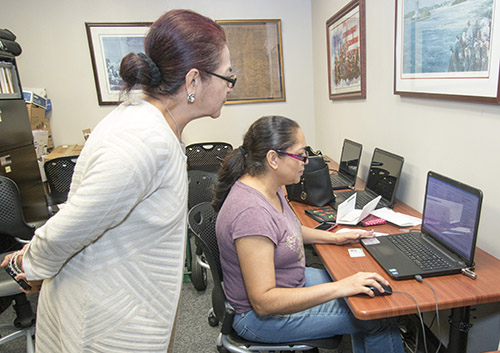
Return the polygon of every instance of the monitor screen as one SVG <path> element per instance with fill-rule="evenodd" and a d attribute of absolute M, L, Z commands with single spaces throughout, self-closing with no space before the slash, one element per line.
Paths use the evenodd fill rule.
<path fill-rule="evenodd" d="M 367 188 L 379 195 L 383 198 L 392 202 L 395 196 L 395 191 L 398 184 L 401 173 L 404 159 L 401 157 L 377 148 L 374 151 L 368 177 L 366 187 Z"/>
<path fill-rule="evenodd" d="M 479 221 L 479 215 L 481 206 L 482 194 L 479 190 L 468 187 L 460 183 L 435 176 L 431 173 L 429 173 L 427 184 L 427 189 L 425 199 L 422 227 L 426 232 L 431 234 L 449 248 L 454 250 L 465 258 L 470 260 L 474 252 L 476 234 Z"/>
<path fill-rule="evenodd" d="M 349 140 L 345 138 L 342 153 L 341 160 L 339 164 L 339 172 L 353 179 L 356 178 L 361 156 L 362 145 Z"/>

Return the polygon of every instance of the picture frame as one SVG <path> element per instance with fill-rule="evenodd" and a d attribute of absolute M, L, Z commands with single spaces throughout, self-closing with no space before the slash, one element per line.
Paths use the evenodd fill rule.
<path fill-rule="evenodd" d="M 120 96 L 122 85 L 122 81 L 119 75 L 119 70 L 121 61 L 124 56 L 131 52 L 144 52 L 144 39 L 152 23 L 148 22 L 122 23 L 94 23 L 86 22 L 85 24 L 90 53 L 98 100 L 99 105 L 116 105 L 120 103 Z"/>
<path fill-rule="evenodd" d="M 499 75 L 500 63 L 500 26 L 494 24 L 497 14 L 497 0 L 455 1 L 446 4 L 438 2 L 431 6 L 416 0 L 396 0 L 394 63 L 394 94 L 403 96 L 496 104 L 500 103 Z"/>
<path fill-rule="evenodd" d="M 328 75 L 329 96 L 330 100 L 349 99 L 362 99 L 366 98 L 366 65 L 365 4 L 365 0 L 353 0 L 326 21 L 327 41 Z"/>
<path fill-rule="evenodd" d="M 228 96 L 225 104 L 259 103 L 282 102 L 286 100 L 283 64 L 283 53 L 281 19 L 251 19 L 249 20 L 217 20 L 216 22 L 224 29 L 228 46 L 231 56 L 231 63 L 233 70 L 238 79 L 237 83 Z"/>

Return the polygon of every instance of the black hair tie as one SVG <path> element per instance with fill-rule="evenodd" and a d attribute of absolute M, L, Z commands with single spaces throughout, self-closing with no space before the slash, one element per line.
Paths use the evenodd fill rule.
<path fill-rule="evenodd" d="M 247 152 L 243 147 L 244 146 L 240 146 L 239 149 L 239 150 L 243 157 L 246 157 L 244 156 L 248 153 Z"/>
<path fill-rule="evenodd" d="M 138 53 L 138 56 L 142 58 L 149 66 L 151 71 L 151 77 L 149 86 L 154 88 L 160 85 L 162 77 L 161 76 L 161 72 L 160 70 L 156 64 L 150 57 L 143 53 Z"/>

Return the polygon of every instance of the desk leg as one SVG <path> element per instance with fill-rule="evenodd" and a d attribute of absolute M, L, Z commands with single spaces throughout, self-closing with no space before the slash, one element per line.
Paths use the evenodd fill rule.
<path fill-rule="evenodd" d="M 467 307 L 454 308 L 451 310 L 451 314 L 448 320 L 450 325 L 449 338 L 449 342 L 447 352 L 450 353 L 466 353 L 467 350 L 468 332 L 473 325 L 469 323 L 470 315 L 470 306 L 465 306 Z"/>

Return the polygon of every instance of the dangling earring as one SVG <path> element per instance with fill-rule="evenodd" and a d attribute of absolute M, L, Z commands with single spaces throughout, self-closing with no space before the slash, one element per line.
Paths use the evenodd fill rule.
<path fill-rule="evenodd" d="M 194 103 L 195 101 L 195 94 L 193 93 L 189 93 L 187 97 L 188 104 L 189 103 Z"/>

